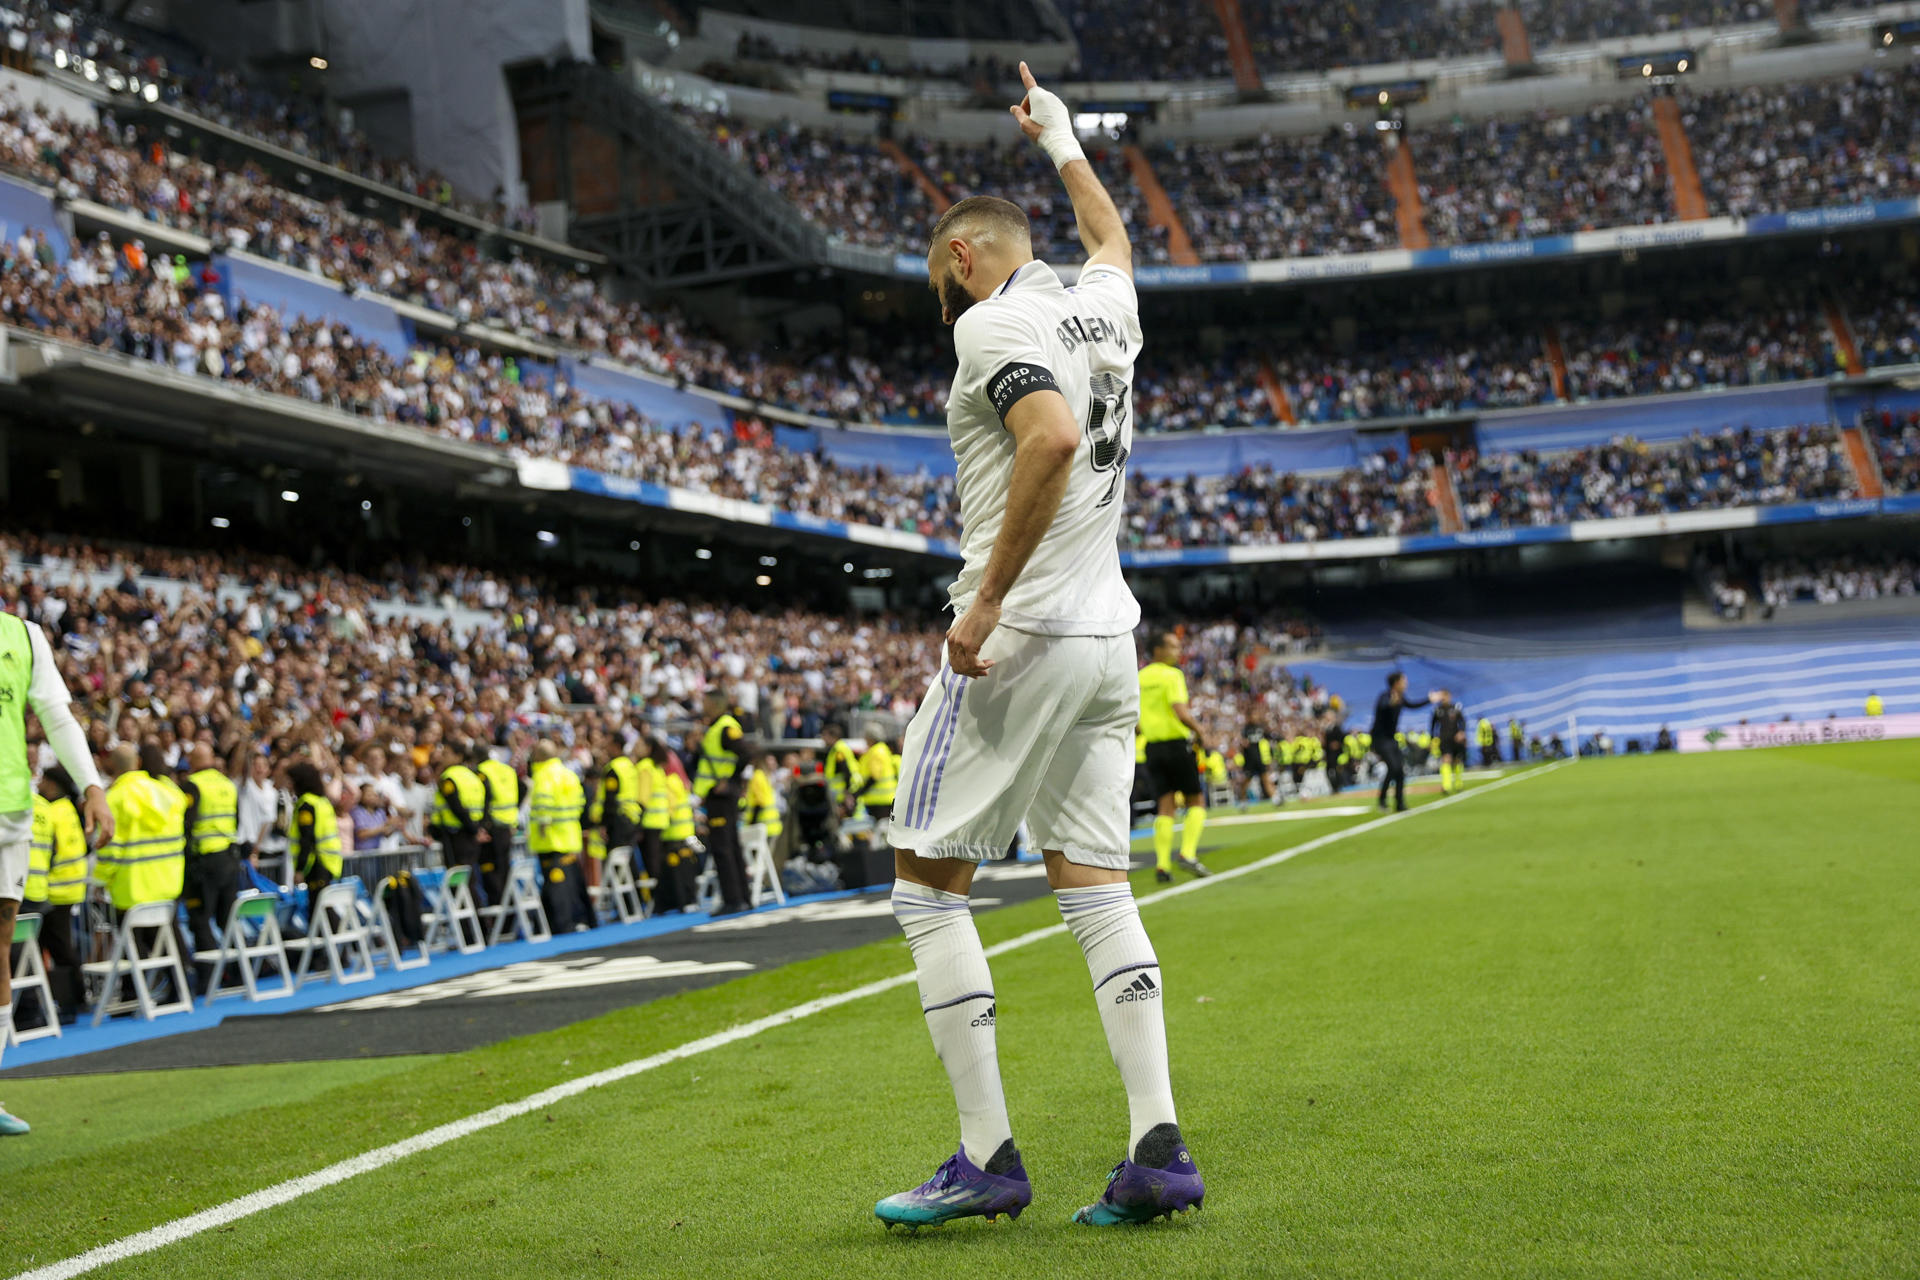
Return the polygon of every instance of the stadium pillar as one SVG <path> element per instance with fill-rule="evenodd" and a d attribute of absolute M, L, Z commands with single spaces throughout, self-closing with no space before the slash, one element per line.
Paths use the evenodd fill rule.
<path fill-rule="evenodd" d="M 1497 16 L 1497 26 L 1502 39 L 1504 61 L 1509 68 L 1530 67 L 1533 62 L 1530 41 L 1522 15 L 1516 7 L 1510 5 L 1501 9 Z"/>
<path fill-rule="evenodd" d="M 1278 378 L 1271 361 L 1263 358 L 1260 362 L 1257 375 L 1260 386 L 1266 395 L 1277 420 L 1288 426 L 1297 425 L 1297 417 L 1289 396 Z"/>
<path fill-rule="evenodd" d="M 913 181 L 928 198 L 937 214 L 944 214 L 953 202 L 916 161 L 892 139 L 878 139 L 878 145 L 881 151 L 888 155 L 907 177 Z"/>
<path fill-rule="evenodd" d="M 1708 207 L 1676 100 L 1671 95 L 1661 94 L 1653 99 L 1654 114 L 1666 161 L 1678 216 L 1682 221 L 1703 220 L 1709 216 Z"/>
<path fill-rule="evenodd" d="M 1430 247 L 1430 238 L 1424 226 L 1424 211 L 1410 148 L 1396 135 L 1388 135 L 1385 144 L 1390 150 L 1387 161 L 1387 185 L 1396 202 L 1396 218 L 1401 248 L 1422 251 Z"/>
<path fill-rule="evenodd" d="M 1443 453 L 1431 473 L 1433 477 L 1432 500 L 1440 521 L 1440 533 L 1460 533 L 1464 528 L 1456 489 L 1454 485 L 1451 452 Z"/>
<path fill-rule="evenodd" d="M 1147 156 L 1138 145 L 1128 144 L 1122 149 L 1135 185 L 1147 207 L 1150 226 L 1166 228 L 1169 254 L 1174 265 L 1188 266 L 1199 265 L 1199 259 L 1175 207 L 1160 182 Z"/>
<path fill-rule="evenodd" d="M 1568 401 L 1570 380 L 1564 345 L 1557 324 L 1548 324 L 1544 332 L 1544 345 L 1550 361 L 1556 399 Z"/>
<path fill-rule="evenodd" d="M 1260 94 L 1264 87 L 1252 50 L 1239 0 L 1213 0 L 1212 6 L 1228 45 L 1229 56 L 1237 89 L 1244 95 Z"/>
<path fill-rule="evenodd" d="M 1862 498 L 1877 499 L 1883 497 L 1885 490 L 1878 463 L 1873 450 L 1857 427 L 1847 427 L 1843 433 L 1845 451 L 1855 478 L 1859 494 Z"/>
<path fill-rule="evenodd" d="M 1795 31 L 1801 24 L 1800 5 L 1798 0 L 1774 0 L 1779 29 L 1783 32 Z"/>
<path fill-rule="evenodd" d="M 1852 328 L 1844 312 L 1835 299 L 1828 297 L 1823 302 L 1824 316 L 1836 349 L 1844 361 L 1846 372 L 1857 377 L 1863 370 L 1861 358 Z"/>

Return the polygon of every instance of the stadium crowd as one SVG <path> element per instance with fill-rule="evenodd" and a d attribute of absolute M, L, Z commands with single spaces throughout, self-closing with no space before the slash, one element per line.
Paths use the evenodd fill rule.
<path fill-rule="evenodd" d="M 670 429 L 625 403 L 587 396 L 549 368 L 456 343 L 418 348 L 399 358 L 340 324 L 284 319 L 269 308 L 240 303 L 230 315 L 221 296 L 181 269 L 134 273 L 108 240 L 83 241 L 67 264 L 57 264 L 45 239 L 26 235 L 0 248 L 0 316 L 25 327 L 173 368 L 506 450 L 519 457 L 555 458 L 612 475 L 702 491 L 825 518 L 953 538 L 958 532 L 958 509 L 951 476 L 844 467 L 821 454 L 781 449 L 764 423 L 742 414 L 731 430 Z M 1129 519 L 1127 545 L 1141 549 L 1415 533 L 1435 527 L 1424 472 L 1382 455 L 1345 476 L 1305 478 L 1253 471 L 1226 480 L 1136 481 L 1138 501 Z M 1432 406 L 1487 375 L 1437 356 L 1429 372 L 1454 375 L 1451 383 L 1408 369 L 1374 371 L 1376 380 L 1305 377 L 1289 366 L 1301 406 L 1314 416 Z M 1203 379 L 1168 388 L 1149 383 L 1148 412 L 1164 404 L 1197 416 L 1205 394 Z M 1794 467 L 1760 501 L 1830 496 L 1818 472 Z M 1636 494 L 1636 511 L 1697 506 L 1696 495 L 1664 485 Z M 1497 519 L 1533 522 L 1533 512 L 1502 504 Z M 1248 396 L 1233 411 L 1258 413 L 1259 401 Z M 1405 386 L 1416 398 L 1379 401 Z M 1541 378 L 1536 354 L 1527 377 Z M 1478 528 L 1497 516 L 1490 506 Z"/>
<path fill-rule="evenodd" d="M 1650 99 L 1642 97 L 1572 112 L 1552 111 L 1411 129 L 1401 139 L 1414 158 L 1429 239 L 1436 246 L 1536 238 L 1592 229 L 1673 221 L 1678 215 Z M 1917 141 L 1906 103 L 1914 97 L 1920 72 L 1908 67 L 1798 84 L 1709 92 L 1688 99 L 1687 126 L 1702 182 L 1715 211 L 1736 216 L 1913 195 Z M 1200 259 L 1212 263 L 1387 250 L 1401 243 L 1378 134 L 1344 126 L 1314 137 L 1268 135 L 1225 142 L 1155 141 L 1145 151 Z M 832 233 L 870 247 L 918 253 L 932 213 L 926 194 L 868 140 L 790 125 L 761 126 L 682 106 L 690 120 Z M 1071 213 L 1049 165 L 1029 147 L 910 139 L 902 145 L 949 198 L 990 191 L 1021 202 L 1033 218 L 1036 254 L 1058 258 L 1075 253 Z M 1145 204 L 1114 146 L 1102 143 L 1090 151 L 1150 262 L 1170 261 L 1165 236 L 1149 228 Z"/>
<path fill-rule="evenodd" d="M 89 199 L 354 285 L 433 308 L 458 321 L 479 321 L 772 405 L 847 420 L 938 420 L 946 398 L 944 358 L 910 344 L 870 357 L 821 349 L 812 354 L 723 343 L 669 308 L 614 302 L 592 279 L 526 258 L 489 260 L 470 241 L 408 221 L 391 226 L 274 186 L 257 170 L 225 172 L 168 148 L 164 139 L 106 122 L 94 129 L 15 103 L 0 107 L 0 166 Z M 1657 315 L 1563 330 L 1571 396 L 1599 398 L 1819 376 L 1839 371 L 1838 357 L 1816 309 L 1780 303 L 1699 322 Z M 1496 331 L 1468 341 L 1407 338 L 1378 351 L 1289 353 L 1275 364 L 1301 421 L 1322 422 L 1543 402 L 1558 396 L 1537 336 Z M 1211 211 L 1191 223 L 1201 241 L 1259 255 L 1374 247 L 1390 238 L 1389 212 L 1366 207 L 1366 188 L 1383 195 L 1384 186 L 1329 177 L 1304 222 L 1288 200 L 1312 183 L 1307 175 L 1349 172 L 1353 148 L 1375 144 L 1337 131 L 1309 145 L 1239 151 L 1164 145 L 1172 169 L 1195 176 L 1176 196 Z M 1259 361 L 1242 356 L 1226 365 L 1175 347 L 1155 346 L 1142 380 L 1169 393 L 1142 401 L 1148 426 L 1163 430 L 1218 423 L 1271 424 L 1281 416 L 1257 384 Z M 1036 240 L 1065 257 L 1074 229 L 1051 170 L 1031 150 L 920 143 L 920 160 L 953 190 L 1011 189 L 1035 218 Z M 1905 362 L 1920 353 L 1920 316 L 1898 286 L 1858 289 L 1848 302 L 1866 364 Z M 900 206 L 927 199 L 882 156 L 839 169 L 848 185 L 883 183 L 888 196 L 869 209 L 845 189 L 823 196 L 858 224 L 877 228 L 925 218 Z M 822 135 L 772 129 L 751 132 L 755 157 L 778 153 L 770 139 L 806 138 L 805 150 L 837 154 Z M 1145 211 L 1136 198 L 1128 204 L 1147 254 L 1164 256 L 1165 238 L 1144 227 Z M 1099 152 L 1107 178 L 1131 192 L 1114 152 Z M 1230 384 L 1213 392 L 1199 386 L 1224 374 Z M 784 183 L 799 171 L 796 157 L 776 180 Z"/>
<path fill-rule="evenodd" d="M 1301 0 L 1242 0 L 1240 7 L 1256 67 L 1266 74 L 1496 54 L 1502 49 L 1497 17 L 1504 5 L 1493 0 L 1472 0 L 1456 5 L 1436 5 L 1415 0 L 1341 0 L 1337 3 L 1306 3 Z M 1222 79 L 1232 74 L 1226 39 L 1210 8 L 1195 10 L 1163 0 L 1078 0 L 1065 6 L 1082 53 L 1081 73 L 1094 80 Z M 1518 6 L 1534 49 L 1732 24 L 1775 21 L 1775 10 L 1769 0 L 1520 0 Z M 1802 0 L 1805 15 L 1872 8 L 1875 0 Z"/>
<path fill-rule="evenodd" d="M 1412 132 L 1406 144 L 1412 149 L 1430 238 L 1438 245 L 1540 238 L 1593 228 L 1665 222 L 1675 217 L 1670 185 L 1649 98 L 1598 105 L 1579 113 L 1539 112 L 1527 117 L 1469 121 Z"/>
<path fill-rule="evenodd" d="M 75 72 L 92 63 L 97 77 L 111 73 L 153 85 L 165 103 L 251 137 L 496 224 L 529 231 L 536 223 L 531 208 L 509 205 L 500 189 L 483 201 L 457 191 L 446 177 L 376 149 L 364 133 L 352 127 L 350 114 L 332 113 L 318 93 L 293 83 L 272 89 L 211 61 L 182 44 L 145 29 L 111 21 L 88 5 L 45 0 L 16 0 L 7 10 L 9 39 L 15 49 Z"/>
<path fill-rule="evenodd" d="M 1920 70 L 1909 64 L 1896 70 L 1873 66 L 1847 77 L 1697 93 L 1686 98 L 1684 119 L 1703 188 L 1714 213 L 1740 217 L 1814 207 L 1847 205 L 1911 196 L 1920 188 L 1920 131 L 1916 131 L 1911 103 L 1920 87 Z"/>
<path fill-rule="evenodd" d="M 1147 550 L 1216 545 L 1246 546 L 1434 532 L 1439 525 L 1431 494 L 1433 479 L 1428 463 L 1409 461 L 1391 452 L 1371 455 L 1363 464 L 1332 477 L 1310 478 L 1257 465 L 1225 479 L 1155 479 L 1131 472 L 1123 546 Z"/>
<path fill-rule="evenodd" d="M 1463 524 L 1469 529 L 1557 525 L 1577 521 L 1856 496 L 1857 492 L 1838 432 L 1826 424 L 1765 431 L 1730 427 L 1670 444 L 1652 445 L 1629 439 L 1550 456 L 1530 450 L 1481 455 L 1469 450 L 1452 458 L 1453 478 Z"/>
<path fill-rule="evenodd" d="M 1847 601 L 1920 596 L 1920 563 L 1907 556 L 1840 556 L 1808 560 L 1792 559 L 1766 562 L 1758 573 L 1761 599 L 1769 611 L 1805 603 L 1824 605 Z"/>
<path fill-rule="evenodd" d="M 242 828 L 242 843 L 276 850 L 294 796 L 272 792 L 282 765 L 299 758 L 317 765 L 342 822 L 345 847 L 366 850 L 426 840 L 441 770 L 477 742 L 524 773 L 537 739 L 558 741 L 568 762 L 588 777 L 646 735 L 680 754 L 670 766 L 685 779 L 694 746 L 686 737 L 710 692 L 718 692 L 765 745 L 803 772 L 819 761 L 779 744 L 817 739 L 832 724 L 888 738 L 911 716 L 941 660 L 943 628 L 899 613 L 862 617 L 797 608 L 752 610 L 700 600 L 647 598 L 629 589 L 578 589 L 456 565 L 392 561 L 365 575 L 254 554 L 190 552 L 0 533 L 0 607 L 42 625 L 97 754 L 120 742 L 147 743 L 169 771 L 183 770 L 196 745 L 207 747 L 229 775 L 265 793 L 266 827 Z M 1316 731 L 1338 703 L 1282 666 L 1320 641 L 1318 624 L 1298 614 L 1246 612 L 1197 624 L 1186 660 L 1206 697 L 1197 705 L 1213 750 L 1230 749 L 1250 724 L 1275 737 Z"/>
<path fill-rule="evenodd" d="M 591 752 L 621 728 L 668 733 L 695 719 L 710 687 L 757 718 L 767 738 L 815 737 L 824 721 L 875 712 L 910 715 L 939 659 L 941 630 L 896 617 L 875 620 L 796 609 L 755 612 L 723 604 L 575 591 L 450 565 L 392 563 L 369 577 L 252 555 L 109 548 L 9 534 L 0 538 L 8 608 L 44 625 L 97 746 L 150 737 L 176 765 L 195 742 L 206 742 L 225 761 L 257 753 L 312 755 L 345 786 L 367 771 L 390 793 L 417 784 L 439 744 L 469 737 L 522 753 L 539 734 L 556 735 L 578 752 Z M 426 808 L 409 804 L 415 832 Z"/>
<path fill-rule="evenodd" d="M 1870 439 L 1886 492 L 1893 494 L 1920 493 L 1920 411 L 1869 408 L 1861 412 L 1860 424 Z"/>

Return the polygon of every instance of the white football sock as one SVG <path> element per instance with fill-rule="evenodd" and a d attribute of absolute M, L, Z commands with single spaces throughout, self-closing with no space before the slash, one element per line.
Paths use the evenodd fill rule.
<path fill-rule="evenodd" d="M 13 1015 L 11 1003 L 0 1007 L 0 1061 L 3 1061 L 13 1022 Z"/>
<path fill-rule="evenodd" d="M 915 962 L 921 1003 L 933 1044 L 948 1073 L 959 1110 L 963 1151 L 975 1166 L 984 1170 L 1011 1133 L 998 1066 L 995 1026 L 996 1005 L 990 972 L 965 896 L 897 880 L 892 893 L 892 908 L 907 938 Z"/>
<path fill-rule="evenodd" d="M 1160 966 L 1141 922 L 1129 883 L 1056 890 L 1063 918 L 1086 955 L 1102 1022 L 1129 1101 L 1131 1123 L 1127 1154 L 1132 1158 L 1143 1136 L 1159 1124 L 1177 1124 L 1170 1083 L 1163 1011 Z"/>

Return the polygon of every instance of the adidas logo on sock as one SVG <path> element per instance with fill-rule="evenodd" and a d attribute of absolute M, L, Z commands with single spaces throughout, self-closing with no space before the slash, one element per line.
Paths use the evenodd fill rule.
<path fill-rule="evenodd" d="M 997 1002 L 995 1002 L 981 1015 L 972 1020 L 970 1027 L 995 1027 L 995 1021 Z"/>
<path fill-rule="evenodd" d="M 1115 997 L 1114 1003 L 1136 1002 L 1159 998 L 1161 993 L 1157 985 L 1149 974 L 1142 972 L 1130 985 Z"/>

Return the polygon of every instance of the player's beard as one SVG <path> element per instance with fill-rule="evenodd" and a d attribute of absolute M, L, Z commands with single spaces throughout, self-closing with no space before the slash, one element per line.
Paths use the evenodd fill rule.
<path fill-rule="evenodd" d="M 966 290 L 962 283 L 950 276 L 941 283 L 940 295 L 944 311 L 949 323 L 955 323 L 965 311 L 973 305 L 975 300 Z"/>

